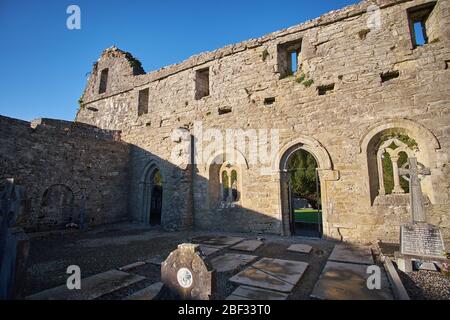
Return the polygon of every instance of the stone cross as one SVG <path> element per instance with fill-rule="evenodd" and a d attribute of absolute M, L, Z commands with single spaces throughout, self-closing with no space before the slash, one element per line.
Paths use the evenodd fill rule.
<path fill-rule="evenodd" d="M 407 180 L 409 180 L 410 205 L 411 209 L 412 223 L 426 223 L 426 218 L 425 211 L 423 205 L 423 199 L 420 181 L 421 181 L 420 175 L 430 175 L 431 173 L 429 168 L 425 168 L 422 164 L 418 164 L 416 157 L 409 157 L 408 162 L 409 168 L 399 168 L 399 175 L 403 176 Z M 405 176 L 408 174 L 409 178 Z"/>

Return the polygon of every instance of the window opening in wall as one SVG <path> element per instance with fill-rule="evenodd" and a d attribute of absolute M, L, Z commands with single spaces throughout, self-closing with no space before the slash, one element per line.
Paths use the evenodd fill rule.
<path fill-rule="evenodd" d="M 149 113 L 148 112 L 149 96 L 149 88 L 145 88 L 147 89 L 140 90 L 138 96 L 138 116 Z"/>
<path fill-rule="evenodd" d="M 209 84 L 209 68 L 205 68 L 207 69 L 196 70 L 195 89 L 195 98 L 196 100 L 200 100 L 202 98 L 210 95 Z"/>
<path fill-rule="evenodd" d="M 108 79 L 108 68 L 101 70 L 100 81 L 99 90 L 99 94 L 104 93 L 106 92 Z"/>

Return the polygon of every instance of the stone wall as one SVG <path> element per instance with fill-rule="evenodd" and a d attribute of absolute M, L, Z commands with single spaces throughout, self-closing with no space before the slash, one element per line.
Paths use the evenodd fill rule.
<path fill-rule="evenodd" d="M 85 226 L 115 222 L 127 219 L 127 187 L 129 146 L 121 141 L 119 132 L 98 129 L 85 124 L 49 119 L 39 119 L 30 123 L 23 121 L 0 116 L 0 179 L 2 183 L 8 178 L 14 178 L 15 182 L 25 188 L 28 199 L 28 209 L 21 225 L 31 231 L 65 228 L 68 223 L 80 224 L 80 211 L 84 211 Z"/>
<path fill-rule="evenodd" d="M 133 172 L 130 182 L 130 213 L 135 220 L 141 220 L 139 185 L 147 163 L 155 161 L 168 168 L 163 177 L 165 181 L 163 215 L 183 226 L 193 224 L 196 228 L 258 231 L 288 234 L 279 159 L 292 146 L 300 146 L 315 155 L 318 161 L 321 184 L 325 236 L 347 240 L 370 241 L 378 239 L 398 242 L 400 224 L 409 220 L 408 204 L 396 197 L 376 200 L 372 197 L 375 179 L 370 161 L 380 133 L 391 128 L 403 130 L 419 143 L 419 161 L 431 168 L 432 174 L 423 181 L 424 194 L 431 200 L 427 207 L 430 222 L 442 227 L 446 239 L 450 239 L 450 177 L 449 168 L 450 128 L 450 94 L 448 87 L 450 76 L 450 18 L 449 1 L 438 0 L 433 13 L 433 41 L 416 49 L 412 43 L 408 9 L 429 2 L 422 0 L 379 0 L 381 27 L 369 29 L 367 24 L 372 16 L 368 9 L 373 1 L 365 1 L 296 26 L 254 39 L 195 56 L 185 61 L 151 73 L 135 75 L 125 53 L 114 47 L 106 50 L 100 58 L 84 92 L 77 120 L 106 129 L 122 131 L 122 138 L 138 151 L 129 164 Z M 191 168 L 174 164 L 172 151 L 180 142 L 170 136 L 176 128 L 187 128 L 192 135 L 195 122 L 201 122 L 203 129 L 218 128 L 225 134 L 225 129 L 279 129 L 281 152 L 273 159 L 271 175 L 261 174 L 261 164 L 247 163 L 239 167 L 242 197 L 235 208 L 219 208 L 208 199 L 215 186 L 210 185 L 218 178 L 210 176 L 211 163 L 204 161 Z M 283 77 L 283 49 L 301 42 L 299 71 L 293 75 Z M 196 71 L 209 68 L 210 95 L 196 100 Z M 101 95 L 97 93 L 99 71 L 107 67 L 114 86 Z M 149 112 L 138 116 L 138 91 L 149 88 Z M 253 155 L 237 145 L 244 158 L 248 160 Z"/>

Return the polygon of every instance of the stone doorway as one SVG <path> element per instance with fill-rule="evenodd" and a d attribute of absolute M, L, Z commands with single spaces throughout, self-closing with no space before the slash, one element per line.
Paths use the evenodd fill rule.
<path fill-rule="evenodd" d="M 282 172 L 281 182 L 282 186 L 282 202 L 284 205 L 284 213 L 285 224 L 287 224 L 291 235 L 320 238 L 323 234 L 322 215 L 322 202 L 320 188 L 320 181 L 317 161 L 313 154 L 299 147 L 294 147 L 287 151 Z"/>
<path fill-rule="evenodd" d="M 158 185 L 154 185 L 152 191 L 151 196 L 150 217 L 150 225 L 159 225 L 161 224 L 161 220 L 162 198 L 162 186 Z"/>
<path fill-rule="evenodd" d="M 143 187 L 143 196 L 142 215 L 142 219 L 143 223 L 153 225 L 161 225 L 162 216 L 163 198 L 163 182 L 161 172 L 157 166 L 151 165 L 146 171 L 144 176 Z"/>

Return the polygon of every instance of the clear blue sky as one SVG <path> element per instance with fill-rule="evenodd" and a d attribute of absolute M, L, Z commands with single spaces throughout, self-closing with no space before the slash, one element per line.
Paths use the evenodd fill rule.
<path fill-rule="evenodd" d="M 104 49 L 113 45 L 130 52 L 141 61 L 146 72 L 184 60 L 194 54 L 219 48 L 234 43 L 253 38 L 309 20 L 329 11 L 358 2 L 358 0 L 325 0 L 319 1 L 297 0 L 229 0 L 223 1 L 189 0 L 153 0 L 141 1 L 71 0 L 0 0 L 0 115 L 29 120 L 40 117 L 73 120 L 78 106 L 77 102 L 84 88 L 87 74 Z M 66 28 L 67 8 L 71 3 L 81 7 L 81 30 L 70 30 Z"/>

